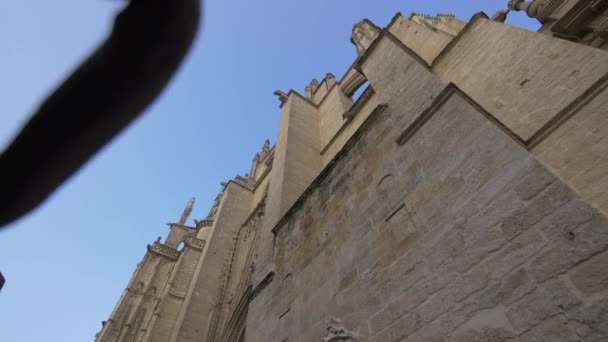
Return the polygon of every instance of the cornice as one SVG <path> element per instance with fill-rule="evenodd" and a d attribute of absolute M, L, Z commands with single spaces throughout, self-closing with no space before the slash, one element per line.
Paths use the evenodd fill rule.
<path fill-rule="evenodd" d="M 147 246 L 148 251 L 172 260 L 177 260 L 179 256 L 179 252 L 175 249 L 168 246 L 157 241 L 152 244 Z"/>
<path fill-rule="evenodd" d="M 424 125 L 452 96 L 456 95 L 461 97 L 474 107 L 491 122 L 524 148 L 526 148 L 526 145 L 522 138 L 516 134 L 496 118 L 476 101 L 470 97 L 455 84 L 451 82 L 449 82 L 433 101 L 431 105 L 424 110 L 399 136 L 396 140 L 397 145 L 403 145 L 408 142 L 419 129 L 424 126 Z"/>
<path fill-rule="evenodd" d="M 555 115 L 555 116 L 546 123 L 526 141 L 526 145 L 530 149 L 534 148 L 548 137 L 583 108 L 591 101 L 608 88 L 608 74 L 605 74 L 579 96 Z"/>
<path fill-rule="evenodd" d="M 358 71 L 363 74 L 362 69 L 363 65 L 375 50 L 379 43 L 385 38 L 389 39 L 418 62 L 427 68 L 427 70 L 431 66 L 415 52 L 405 45 L 397 38 L 390 32 L 386 28 L 381 30 L 380 34 L 368 48 L 363 55 L 358 58 L 354 67 Z"/>
<path fill-rule="evenodd" d="M 481 11 L 474 14 L 471 18 L 459 32 L 443 49 L 433 60 L 429 65 L 432 68 L 445 57 L 462 38 L 477 22 L 483 19 L 489 20 L 487 14 Z"/>
<path fill-rule="evenodd" d="M 312 106 L 318 109 L 319 106 L 317 105 L 311 100 L 302 95 L 293 89 L 290 89 L 287 94 L 287 96 L 294 95 L 298 97 L 306 102 Z"/>

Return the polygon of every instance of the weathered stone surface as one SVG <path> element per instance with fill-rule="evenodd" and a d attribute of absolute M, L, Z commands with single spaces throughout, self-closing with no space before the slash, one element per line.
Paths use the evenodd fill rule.
<path fill-rule="evenodd" d="M 582 307 L 567 314 L 568 321 L 575 324 L 577 334 L 586 341 L 604 341 L 608 336 L 608 301 L 604 299 L 605 300 L 596 301 L 588 306 Z"/>
<path fill-rule="evenodd" d="M 567 311 L 581 304 L 580 299 L 575 296 L 560 280 L 555 280 L 527 295 L 508 306 L 507 315 L 515 328 L 521 332 L 523 332 L 538 324 L 547 318 Z"/>
<path fill-rule="evenodd" d="M 501 341 L 510 339 L 515 336 L 513 329 L 502 307 L 495 307 L 495 308 L 479 311 L 466 322 L 458 327 L 452 334 L 451 340 L 464 342 L 467 341 Z"/>
<path fill-rule="evenodd" d="M 203 242 L 146 256 L 98 339 L 102 341 L 333 341 L 600 341 L 608 339 L 608 224 L 604 205 L 607 187 L 605 88 L 608 56 L 605 51 L 489 21 L 480 14 L 466 27 L 450 15 L 431 16 L 414 14 L 407 19 L 398 14 L 384 31 L 365 20 L 355 27 L 353 39 L 361 55 L 336 85 L 333 76 L 309 84 L 305 97 L 294 91 L 281 94 L 282 110 L 276 147 L 266 144 L 253 160 L 250 174 L 226 183 L 208 218 L 194 228 L 173 224 L 167 248 L 173 248 L 188 237 Z M 352 94 L 368 80 L 370 89 L 353 105 Z M 130 336 L 131 326 L 146 326 Z"/>
<path fill-rule="evenodd" d="M 608 290 L 608 274 L 607 270 L 608 262 L 608 252 L 604 252 L 577 266 L 569 275 L 573 283 L 579 291 L 585 295 L 590 296 Z"/>
<path fill-rule="evenodd" d="M 543 281 L 551 277 L 566 271 L 581 261 L 608 248 L 608 232 L 605 227 L 608 223 L 605 217 L 591 207 L 578 200 L 562 207 L 563 211 L 556 212 L 540 226 L 546 236 L 554 241 L 554 247 L 546 250 L 530 261 L 530 273 L 538 281 Z"/>
<path fill-rule="evenodd" d="M 536 285 L 524 269 L 520 269 L 510 274 L 505 276 L 501 281 L 498 289 L 496 295 L 497 300 L 503 304 L 508 305 L 534 290 Z"/>

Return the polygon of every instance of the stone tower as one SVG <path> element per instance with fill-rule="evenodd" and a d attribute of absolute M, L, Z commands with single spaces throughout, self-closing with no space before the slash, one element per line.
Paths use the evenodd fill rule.
<path fill-rule="evenodd" d="M 169 314 L 174 303 L 183 299 L 184 289 L 187 285 L 187 280 L 191 275 L 192 263 L 196 263 L 205 244 L 204 240 L 198 237 L 206 235 L 197 227 L 192 227 L 185 225 L 194 204 L 195 199 L 193 197 L 186 207 L 178 223 L 169 223 L 170 231 L 165 241 L 161 244 L 160 237 L 151 245 L 147 245 L 147 252 L 142 260 L 138 265 L 129 283 L 109 319 L 103 323 L 103 327 L 96 337 L 96 341 L 135 341 L 148 340 L 162 307 L 164 314 Z"/>
<path fill-rule="evenodd" d="M 167 241 L 152 244 L 112 314 L 97 337 L 98 341 L 368 341 L 602 340 L 607 337 L 606 316 L 608 309 L 608 178 L 608 49 L 606 42 L 606 1 L 538 0 L 531 2 L 511 1 L 506 9 L 490 17 L 480 12 L 465 23 L 452 15 L 396 14 L 384 29 L 365 19 L 353 26 L 351 40 L 356 48 L 356 60 L 340 79 L 330 73 L 305 85 L 304 92 L 276 90 L 281 116 L 275 146 L 266 141 L 252 163 L 250 173 L 225 182 L 207 217 L 191 227 L 185 225 L 187 214 L 171 228 Z M 504 24 L 510 11 L 523 11 L 543 24 L 537 33 Z"/>

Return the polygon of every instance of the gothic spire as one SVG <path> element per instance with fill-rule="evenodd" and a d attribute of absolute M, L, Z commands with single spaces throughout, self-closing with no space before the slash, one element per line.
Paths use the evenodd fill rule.
<path fill-rule="evenodd" d="M 182 215 L 181 216 L 179 223 L 180 225 L 184 225 L 186 222 L 192 210 L 195 200 L 194 196 L 188 203 Z"/>

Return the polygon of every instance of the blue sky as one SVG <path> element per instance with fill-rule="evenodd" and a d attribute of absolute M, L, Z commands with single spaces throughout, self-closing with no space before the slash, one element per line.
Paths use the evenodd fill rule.
<path fill-rule="evenodd" d="M 168 232 L 165 223 L 177 220 L 188 200 L 194 195 L 197 200 L 191 219 L 205 217 L 212 200 L 220 189 L 219 183 L 249 170 L 251 159 L 268 137 L 274 143 L 279 117 L 278 99 L 272 94 L 275 89 L 302 91 L 313 77 L 320 78 L 332 71 L 339 79 L 357 54 L 349 41 L 352 25 L 364 17 L 384 27 L 396 12 L 451 13 L 466 21 L 480 9 L 490 15 L 506 6 L 507 0 L 422 1 L 354 0 L 266 1 L 224 0 L 205 2 L 204 25 L 192 50 L 177 76 L 152 107 L 65 184 L 36 211 L 0 232 L 0 270 L 8 280 L 0 295 L 0 331 L 3 341 L 91 341 L 111 311 L 146 250 L 146 245 Z M 122 5 L 121 1 L 97 0 L 20 0 L 0 2 L 0 147 L 4 147 L 43 98 L 107 33 L 115 12 Z M 538 25 L 521 13 L 511 13 L 508 23 L 536 30 Z"/>

